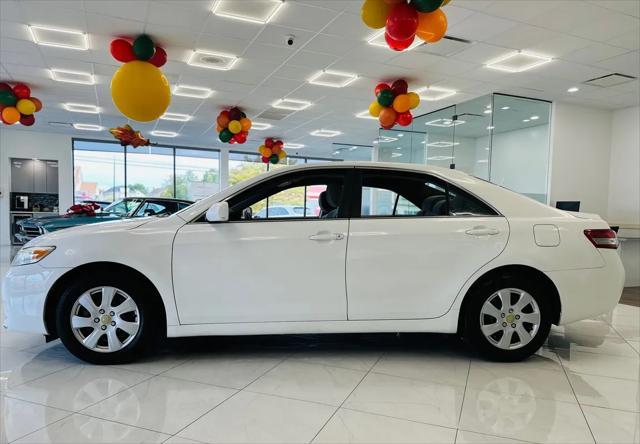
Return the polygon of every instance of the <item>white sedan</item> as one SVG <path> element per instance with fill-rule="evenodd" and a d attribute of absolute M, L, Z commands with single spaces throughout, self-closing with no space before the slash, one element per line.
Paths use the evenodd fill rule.
<path fill-rule="evenodd" d="M 59 337 L 72 354 L 97 365 L 132 361 L 158 337 L 311 333 L 381 332 L 429 332 L 458 333 L 487 358 L 512 361 L 524 359 L 543 345 L 552 324 L 568 323 L 610 311 L 619 300 L 624 278 L 616 235 L 598 215 L 563 212 L 482 180 L 454 170 L 403 164 L 339 162 L 278 169 L 227 189 L 166 218 L 149 218 L 97 224 L 64 230 L 39 237 L 18 252 L 2 286 L 7 328 L 42 333 L 49 339 Z M 293 215 L 289 218 L 254 218 L 250 209 L 297 198 L 301 206 L 320 205 L 319 215 Z"/>

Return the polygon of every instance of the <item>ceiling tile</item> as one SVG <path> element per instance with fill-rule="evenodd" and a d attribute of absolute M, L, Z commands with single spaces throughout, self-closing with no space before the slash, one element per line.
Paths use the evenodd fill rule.
<path fill-rule="evenodd" d="M 460 38 L 464 38 L 473 41 L 484 41 L 491 37 L 506 31 L 511 28 L 518 26 L 516 22 L 507 20 L 481 13 L 476 13 L 461 22 L 450 27 L 447 32 L 450 34 Z"/>
<path fill-rule="evenodd" d="M 569 61 L 585 64 L 591 64 L 629 52 L 627 49 L 599 43 L 594 43 L 582 49 L 564 55 L 562 58 Z"/>
<path fill-rule="evenodd" d="M 597 63 L 597 66 L 623 74 L 635 76 L 636 77 L 640 77 L 640 51 L 633 51 L 622 55 L 604 60 Z"/>

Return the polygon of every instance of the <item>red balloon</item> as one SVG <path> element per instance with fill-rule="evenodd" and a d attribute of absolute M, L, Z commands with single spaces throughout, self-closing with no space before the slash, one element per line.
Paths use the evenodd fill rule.
<path fill-rule="evenodd" d="M 398 113 L 396 120 L 397 123 L 402 126 L 408 126 L 412 123 L 413 119 L 411 112 L 407 111 L 408 112 Z"/>
<path fill-rule="evenodd" d="M 12 89 L 8 83 L 3 82 L 1 83 L 0 84 L 0 91 L 7 90 L 12 90 Z"/>
<path fill-rule="evenodd" d="M 410 38 L 406 40 L 400 41 L 394 39 L 385 31 L 385 39 L 387 43 L 390 48 L 396 51 L 401 51 L 408 48 L 413 42 L 415 38 L 415 35 Z"/>
<path fill-rule="evenodd" d="M 266 147 L 271 149 L 274 145 L 274 139 L 272 138 L 267 138 L 265 141 L 265 145 Z"/>
<path fill-rule="evenodd" d="M 246 142 L 247 138 L 247 133 L 245 132 L 241 132 L 234 135 L 234 138 L 238 144 L 243 144 Z"/>
<path fill-rule="evenodd" d="M 391 88 L 394 92 L 396 96 L 403 94 L 407 94 L 408 90 L 408 83 L 403 79 L 399 79 L 395 81 L 394 81 Z"/>
<path fill-rule="evenodd" d="M 408 4 L 403 2 L 398 4 L 391 9 L 387 18 L 386 25 L 386 31 L 392 39 L 399 41 L 405 41 L 414 36 L 418 26 L 418 18 L 419 18 L 417 10 Z"/>
<path fill-rule="evenodd" d="M 269 163 L 269 157 L 262 156 L 261 160 L 262 160 L 263 163 Z"/>
<path fill-rule="evenodd" d="M 113 57 L 117 60 L 124 63 L 136 60 L 136 57 L 133 51 L 133 48 L 130 42 L 124 39 L 114 39 L 110 44 L 110 52 Z"/>
<path fill-rule="evenodd" d="M 22 125 L 27 126 L 31 126 L 35 123 L 35 119 L 34 115 L 21 115 L 20 122 Z"/>
<path fill-rule="evenodd" d="M 384 83 L 379 83 L 375 88 L 375 96 L 377 97 L 380 91 L 381 91 L 385 89 L 391 89 L 391 88 L 388 84 Z"/>
<path fill-rule="evenodd" d="M 161 67 L 162 66 L 167 62 L 167 56 L 166 52 L 163 48 L 159 47 L 156 46 L 156 47 L 154 55 L 147 61 L 157 67 Z"/>
<path fill-rule="evenodd" d="M 15 86 L 14 85 L 13 91 L 15 95 L 18 99 L 26 99 L 30 97 L 31 93 L 30 88 L 24 84 L 20 83 Z"/>

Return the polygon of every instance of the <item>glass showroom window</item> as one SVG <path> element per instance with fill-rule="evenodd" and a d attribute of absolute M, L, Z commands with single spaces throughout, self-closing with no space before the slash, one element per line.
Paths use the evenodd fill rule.
<path fill-rule="evenodd" d="M 164 147 L 138 147 L 140 148 L 127 147 L 126 160 L 127 197 L 166 197 L 170 198 L 174 197 L 173 156 L 173 149 Z"/>
<path fill-rule="evenodd" d="M 125 183 L 125 157 L 123 147 L 118 144 L 75 140 L 73 144 L 74 184 L 74 200 L 76 204 L 88 200 L 112 202 L 126 196 Z"/>
<path fill-rule="evenodd" d="M 175 184 L 176 198 L 186 199 L 195 201 L 201 199 L 217 192 L 220 190 L 220 160 L 218 151 L 175 148 Z"/>
<path fill-rule="evenodd" d="M 254 177 L 267 171 L 268 166 L 261 161 L 261 156 L 259 155 L 248 153 L 230 152 L 228 165 L 229 169 L 228 182 L 230 186 Z"/>

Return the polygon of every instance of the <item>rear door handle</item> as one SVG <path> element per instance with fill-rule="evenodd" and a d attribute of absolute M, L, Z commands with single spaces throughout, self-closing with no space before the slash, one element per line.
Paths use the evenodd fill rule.
<path fill-rule="evenodd" d="M 489 227 L 481 226 L 477 226 L 473 228 L 465 231 L 466 235 L 479 236 L 490 236 L 499 234 L 500 232 L 498 229 Z"/>
<path fill-rule="evenodd" d="M 315 234 L 310 236 L 309 235 L 309 240 L 318 241 L 325 241 L 340 240 L 344 239 L 344 234 L 340 233 L 323 232 L 319 232 Z"/>

